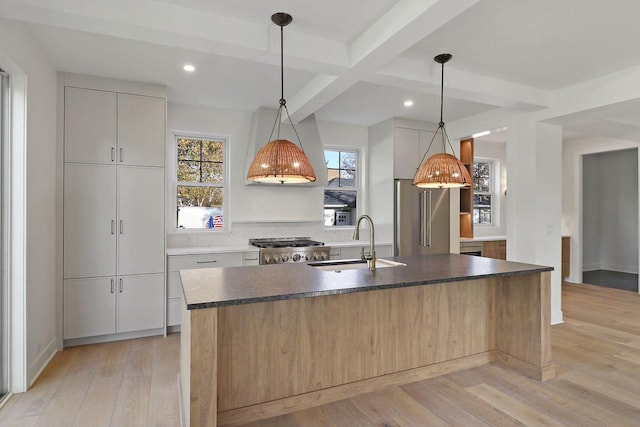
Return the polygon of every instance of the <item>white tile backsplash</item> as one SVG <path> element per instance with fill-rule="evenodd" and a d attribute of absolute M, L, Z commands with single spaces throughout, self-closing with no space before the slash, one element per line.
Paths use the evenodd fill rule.
<path fill-rule="evenodd" d="M 331 242 L 352 241 L 353 227 L 326 228 L 321 220 L 317 222 L 246 222 L 232 224 L 230 231 L 221 232 L 215 231 L 182 231 L 167 233 L 167 248 L 214 246 L 241 245 L 248 244 L 249 239 L 254 238 L 289 237 L 307 237 L 324 242 Z"/>

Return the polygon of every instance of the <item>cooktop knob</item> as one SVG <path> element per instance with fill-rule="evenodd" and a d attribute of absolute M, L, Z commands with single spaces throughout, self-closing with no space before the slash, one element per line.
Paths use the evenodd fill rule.
<path fill-rule="evenodd" d="M 313 259 L 315 260 L 319 260 L 320 257 L 318 253 L 313 253 Z"/>
<path fill-rule="evenodd" d="M 269 255 L 265 255 L 264 258 L 265 263 L 268 264 L 271 262 L 271 257 Z"/>
<path fill-rule="evenodd" d="M 310 254 L 306 254 L 305 257 L 306 260 L 310 260 L 311 258 Z"/>
<path fill-rule="evenodd" d="M 281 258 L 277 255 L 274 255 L 273 259 L 275 263 L 278 263 L 280 259 Z"/>
<path fill-rule="evenodd" d="M 293 261 L 296 262 L 300 261 L 301 257 L 301 255 L 299 254 L 294 254 L 293 257 Z"/>
<path fill-rule="evenodd" d="M 287 262 L 289 260 L 289 256 L 287 255 L 282 255 L 282 262 Z"/>
<path fill-rule="evenodd" d="M 321 255 L 322 260 L 326 260 L 327 258 L 327 254 L 324 252 L 322 252 Z"/>

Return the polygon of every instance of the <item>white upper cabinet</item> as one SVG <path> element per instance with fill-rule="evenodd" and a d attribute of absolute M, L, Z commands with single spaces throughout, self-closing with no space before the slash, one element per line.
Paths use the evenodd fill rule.
<path fill-rule="evenodd" d="M 394 128 L 394 178 L 401 179 L 412 179 L 415 174 L 417 168 L 421 157 L 419 152 L 420 144 L 420 131 L 415 129 L 401 128 Z"/>
<path fill-rule="evenodd" d="M 104 164 L 115 163 L 116 151 L 116 94 L 112 92 L 66 87 L 65 92 L 65 118 L 64 122 L 65 154 L 65 162 L 100 163 Z"/>
<path fill-rule="evenodd" d="M 128 167 L 118 167 L 118 275 L 149 273 L 160 273 L 164 271 L 165 248 L 164 243 L 164 169 L 145 167 Z"/>
<path fill-rule="evenodd" d="M 161 98 L 71 87 L 65 87 L 65 162 L 151 166 L 164 167 L 165 100 Z"/>
<path fill-rule="evenodd" d="M 434 132 L 415 129 L 396 127 L 394 130 L 394 178 L 399 179 L 412 179 L 421 163 L 423 157 L 433 139 Z M 442 152 L 442 142 L 439 138 L 433 142 L 428 155 L 425 159 L 436 153 Z"/>
<path fill-rule="evenodd" d="M 140 165 L 164 167 L 164 137 L 165 103 L 164 99 L 137 95 L 132 95 L 119 93 L 117 97 L 117 122 L 118 164 L 125 165 Z"/>
<path fill-rule="evenodd" d="M 74 163 L 66 163 L 64 177 L 64 278 L 71 278 L 107 276 L 116 275 L 116 167 L 108 165 L 98 165 Z"/>

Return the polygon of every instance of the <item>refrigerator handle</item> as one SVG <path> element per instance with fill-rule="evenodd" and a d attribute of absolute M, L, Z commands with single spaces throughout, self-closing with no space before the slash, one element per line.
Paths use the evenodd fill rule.
<path fill-rule="evenodd" d="M 428 244 L 427 239 L 427 223 L 428 219 L 427 216 L 427 199 L 426 195 L 427 191 L 425 190 L 419 192 L 419 198 L 420 212 L 420 238 L 419 245 L 426 248 Z"/>
<path fill-rule="evenodd" d="M 427 212 L 427 218 L 428 234 L 427 247 L 431 247 L 432 245 L 432 195 L 432 191 L 427 191 L 428 197 L 427 196 L 428 201 Z"/>

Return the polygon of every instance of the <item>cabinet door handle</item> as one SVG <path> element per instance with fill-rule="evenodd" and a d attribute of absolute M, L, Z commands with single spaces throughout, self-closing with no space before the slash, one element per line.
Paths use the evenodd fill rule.
<path fill-rule="evenodd" d="M 123 161 L 123 148 L 121 148 L 123 147 L 119 148 L 119 152 L 120 160 L 121 164 Z"/>
<path fill-rule="evenodd" d="M 111 147 L 111 162 L 114 162 L 115 160 L 115 148 L 113 147 Z"/>
<path fill-rule="evenodd" d="M 119 292 L 122 293 L 123 291 L 123 280 L 121 277 L 119 280 Z"/>
<path fill-rule="evenodd" d="M 120 220 L 119 225 L 120 225 L 119 228 L 119 233 L 122 234 L 123 234 L 123 220 Z"/>
<path fill-rule="evenodd" d="M 112 295 L 115 291 L 114 286 L 114 279 L 111 279 L 110 281 L 111 289 L 110 288 Z"/>
<path fill-rule="evenodd" d="M 216 260 L 210 260 L 208 261 L 197 261 L 197 264 L 202 264 L 215 263 L 218 261 Z"/>
<path fill-rule="evenodd" d="M 115 234 L 115 220 L 111 220 L 111 233 L 112 235 Z"/>
<path fill-rule="evenodd" d="M 427 205 L 427 222 L 428 228 L 427 243 L 427 247 L 431 247 L 432 245 L 432 213 L 433 215 L 432 206 L 432 191 L 427 191 L 427 196 L 428 194 L 427 200 L 428 204 Z"/>
<path fill-rule="evenodd" d="M 245 258 L 245 261 L 256 261 L 259 259 L 257 258 Z"/>

